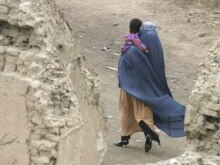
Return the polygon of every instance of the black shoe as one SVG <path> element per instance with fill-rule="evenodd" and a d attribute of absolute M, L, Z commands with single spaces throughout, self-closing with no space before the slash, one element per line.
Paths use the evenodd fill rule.
<path fill-rule="evenodd" d="M 139 125 L 142 129 L 146 137 L 148 136 L 146 135 L 150 135 L 151 136 L 151 140 L 153 140 L 157 142 L 158 142 L 159 145 L 161 145 L 159 137 L 154 131 L 152 131 L 150 127 L 142 120 L 139 122 Z"/>
<path fill-rule="evenodd" d="M 160 140 L 158 135 L 154 135 L 152 139 L 157 142 L 158 142 L 159 145 L 161 145 Z"/>
<path fill-rule="evenodd" d="M 152 147 L 152 139 L 150 135 L 147 135 L 146 137 L 145 148 L 145 152 L 149 152 Z"/>
<path fill-rule="evenodd" d="M 130 135 L 128 136 L 121 136 L 121 141 L 114 143 L 115 146 L 123 147 L 127 147 L 127 146 L 129 143 Z"/>

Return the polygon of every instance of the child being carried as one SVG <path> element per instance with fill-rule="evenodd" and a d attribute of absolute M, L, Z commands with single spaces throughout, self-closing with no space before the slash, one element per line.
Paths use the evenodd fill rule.
<path fill-rule="evenodd" d="M 146 45 L 143 44 L 140 39 L 138 35 L 138 31 L 139 32 L 142 25 L 142 21 L 139 19 L 135 18 L 130 21 L 129 30 L 130 28 L 129 33 L 124 36 L 124 44 L 122 48 L 121 47 L 121 52 L 122 56 L 132 45 L 134 45 L 139 49 L 146 54 L 146 53 L 150 52 L 149 51 L 146 46 Z"/>

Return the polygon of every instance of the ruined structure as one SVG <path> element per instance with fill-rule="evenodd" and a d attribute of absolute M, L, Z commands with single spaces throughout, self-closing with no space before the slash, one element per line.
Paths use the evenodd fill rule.
<path fill-rule="evenodd" d="M 210 154 L 218 156 L 220 155 L 220 40 L 211 49 L 204 61 L 200 66 L 201 68 L 198 79 L 195 85 L 190 98 L 190 102 L 187 108 L 188 110 L 185 122 L 186 127 L 185 129 L 187 136 L 188 142 L 188 146 L 189 150 L 194 151 L 204 152 Z"/>
<path fill-rule="evenodd" d="M 105 150 L 105 144 L 103 140 L 105 125 L 100 104 L 99 87 L 99 83 L 96 75 L 86 67 L 84 58 L 80 53 L 74 41 L 70 27 L 58 10 L 54 0 L 0 0 L 0 131 L 0 156 L 1 164 L 18 164 L 22 165 L 29 164 L 51 164 L 63 165 L 82 164 L 97 164 Z"/>

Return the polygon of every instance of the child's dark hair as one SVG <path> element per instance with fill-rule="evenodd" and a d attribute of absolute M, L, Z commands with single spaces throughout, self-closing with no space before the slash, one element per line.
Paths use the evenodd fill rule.
<path fill-rule="evenodd" d="M 142 25 L 142 21 L 139 19 L 135 18 L 131 20 L 130 23 L 129 27 L 130 29 L 130 33 L 135 33 L 139 32 L 140 28 Z"/>

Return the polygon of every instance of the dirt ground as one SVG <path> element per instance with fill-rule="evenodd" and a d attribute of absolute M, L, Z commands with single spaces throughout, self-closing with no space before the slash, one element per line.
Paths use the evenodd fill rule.
<path fill-rule="evenodd" d="M 82 53 L 87 59 L 90 65 L 100 77 L 101 91 L 102 99 L 106 116 L 108 119 L 108 126 L 107 143 L 108 149 L 102 161 L 101 165 L 126 165 L 151 162 L 155 162 L 171 158 L 183 153 L 185 146 L 185 138 L 171 138 L 161 132 L 159 133 L 161 138 L 162 146 L 158 146 L 155 142 L 152 149 L 149 153 L 144 153 L 144 138 L 143 133 L 138 133 L 133 136 L 128 147 L 124 148 L 115 147 L 112 143 L 119 140 L 120 136 L 120 127 L 118 115 L 118 98 L 119 92 L 117 76 L 117 72 L 106 67 L 117 68 L 118 59 L 123 36 L 128 32 L 128 26 L 129 20 L 135 17 L 142 19 L 144 21 L 149 21 L 154 22 L 157 26 L 157 30 L 164 48 L 166 65 L 166 72 L 169 85 L 177 101 L 185 105 L 188 103 L 190 94 L 197 76 L 199 65 L 207 54 L 210 47 L 220 37 L 220 11 L 216 9 L 206 8 L 199 6 L 180 6 L 175 4 L 171 1 L 155 0 L 125 0 L 82 0 L 56 0 L 73 30 L 76 41 L 80 47 Z"/>

